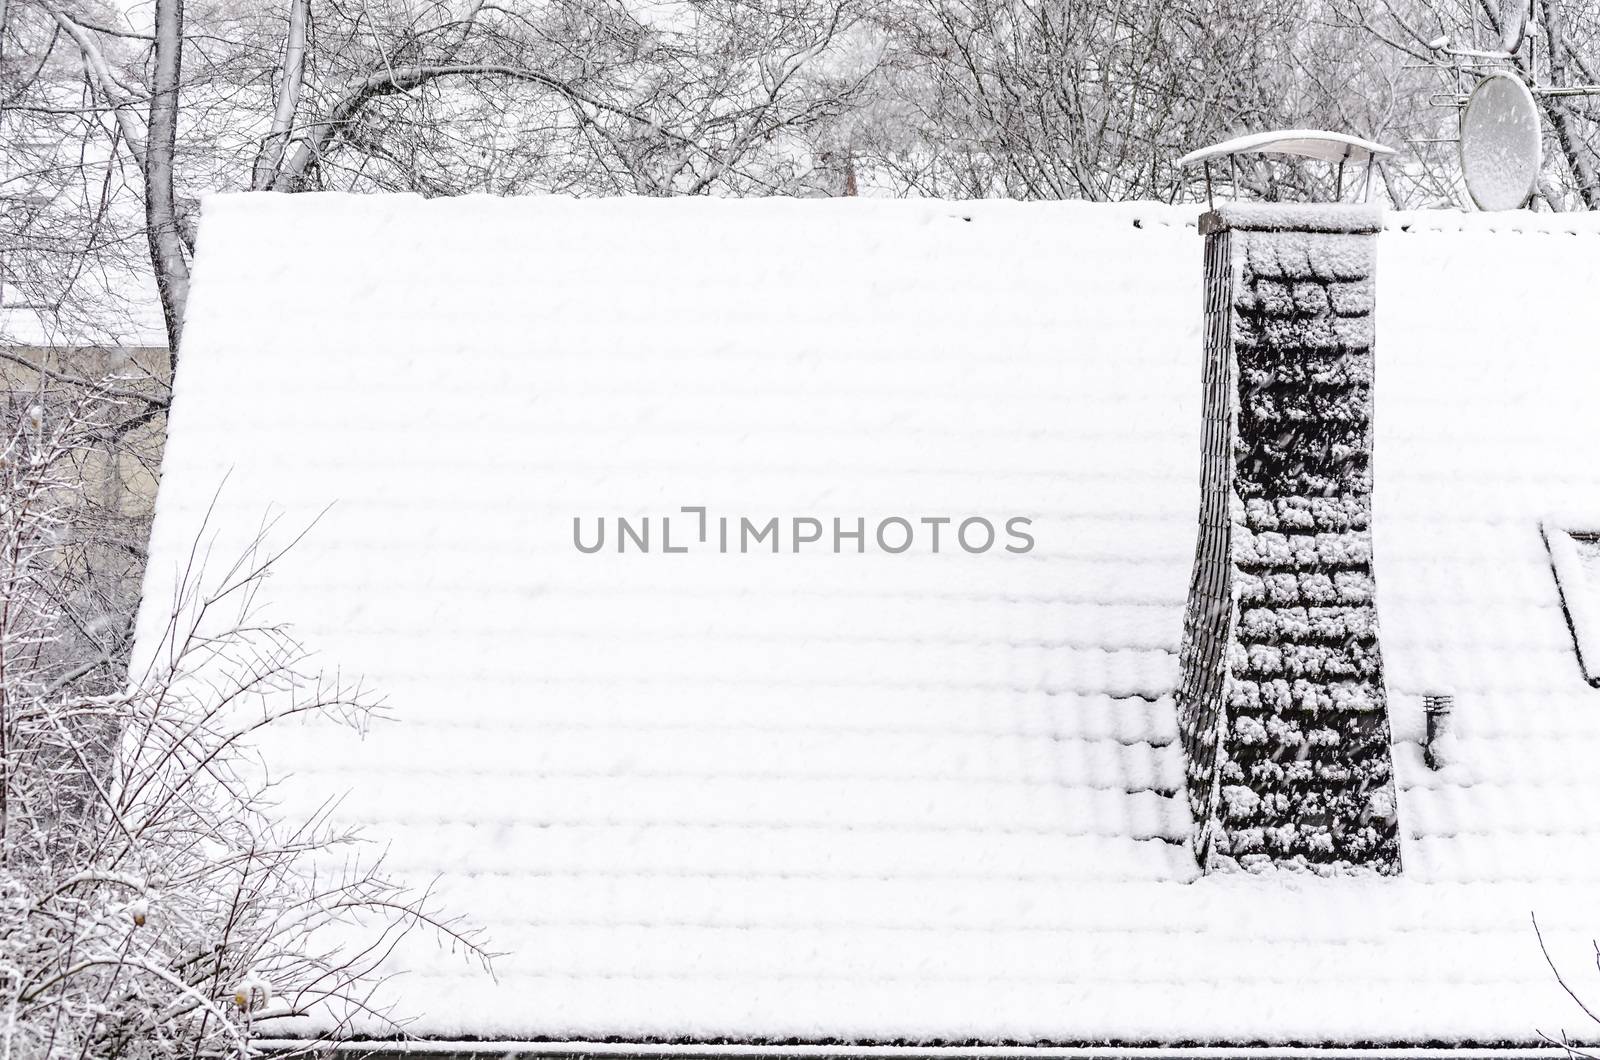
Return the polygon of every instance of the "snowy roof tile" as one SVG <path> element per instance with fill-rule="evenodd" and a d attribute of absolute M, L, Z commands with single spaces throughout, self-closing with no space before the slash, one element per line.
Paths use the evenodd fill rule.
<path fill-rule="evenodd" d="M 1600 693 L 1582 680 L 1540 533 L 1541 517 L 1600 517 L 1600 420 L 1593 415 L 1600 217 L 1392 215 L 1379 242 L 1375 549 L 1400 791 L 1403 878 L 1196 877 L 1171 697 L 1199 496 L 1201 246 L 1194 210 L 1146 205 L 524 200 L 237 196 L 207 202 L 155 531 L 140 651 L 152 651 L 170 583 L 218 489 L 215 555 L 243 548 L 271 505 L 286 533 L 331 507 L 270 580 L 270 609 L 341 667 L 383 690 L 397 719 L 358 741 L 288 735 L 265 746 L 298 806 L 348 789 L 342 812 L 389 844 L 390 864 L 488 927 L 500 981 L 424 946 L 407 950 L 392 995 L 431 1037 L 924 1041 L 1525 1041 L 1581 1023 L 1538 951 L 1529 912 L 1572 973 L 1592 965 L 1593 897 L 1600 873 Z M 1031 553 L 581 555 L 572 544 L 573 517 L 661 515 L 695 505 L 735 517 L 1031 516 Z M 1423 763 L 1422 694 L 1454 692 L 1453 738 L 1440 771 Z"/>

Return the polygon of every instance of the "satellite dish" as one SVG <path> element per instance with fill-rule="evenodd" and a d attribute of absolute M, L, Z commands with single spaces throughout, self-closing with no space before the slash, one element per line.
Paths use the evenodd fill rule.
<path fill-rule="evenodd" d="M 1542 162 L 1542 126 L 1534 96 L 1523 82 L 1506 71 L 1496 71 L 1483 78 L 1472 92 L 1461 115 L 1460 153 L 1466 187 L 1474 203 L 1484 212 L 1522 208 L 1533 194 Z"/>

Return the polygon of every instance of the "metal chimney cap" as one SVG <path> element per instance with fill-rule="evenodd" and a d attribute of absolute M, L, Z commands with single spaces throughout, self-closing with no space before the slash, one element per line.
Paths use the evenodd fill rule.
<path fill-rule="evenodd" d="M 1190 152 L 1179 160 L 1178 165 L 1184 167 L 1218 158 L 1247 153 L 1291 155 L 1333 162 L 1346 161 L 1360 162 L 1395 153 L 1394 149 L 1356 136 L 1319 130 L 1296 129 L 1263 132 L 1238 137 Z"/>

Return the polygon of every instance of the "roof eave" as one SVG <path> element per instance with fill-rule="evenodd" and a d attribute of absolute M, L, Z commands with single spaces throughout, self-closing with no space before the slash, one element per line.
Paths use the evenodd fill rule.
<path fill-rule="evenodd" d="M 404 1057 L 432 1060 L 474 1060 L 489 1056 L 520 1060 L 1181 1060 L 1444 1060 L 1571 1060 L 1581 1045 L 1568 1048 L 1546 1044 L 1434 1045 L 1386 1045 L 1376 1044 L 1297 1046 L 1263 1044 L 1239 1046 L 1221 1045 L 1136 1046 L 1100 1045 L 904 1045 L 779 1043 L 775 1044 L 604 1041 L 468 1040 L 421 1039 L 410 1041 L 370 1040 L 315 1046 L 316 1049 L 371 1060 L 395 1060 Z M 313 1043 L 296 1039 L 258 1040 L 253 1044 L 269 1053 L 302 1050 Z"/>

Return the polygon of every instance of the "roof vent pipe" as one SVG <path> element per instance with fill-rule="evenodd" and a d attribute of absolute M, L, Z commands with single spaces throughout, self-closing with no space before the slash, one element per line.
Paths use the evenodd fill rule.
<path fill-rule="evenodd" d="M 1440 770 L 1446 763 L 1444 741 L 1450 736 L 1454 697 L 1449 693 L 1428 693 L 1423 696 L 1426 719 L 1426 733 L 1424 743 L 1424 759 L 1429 769 Z"/>

